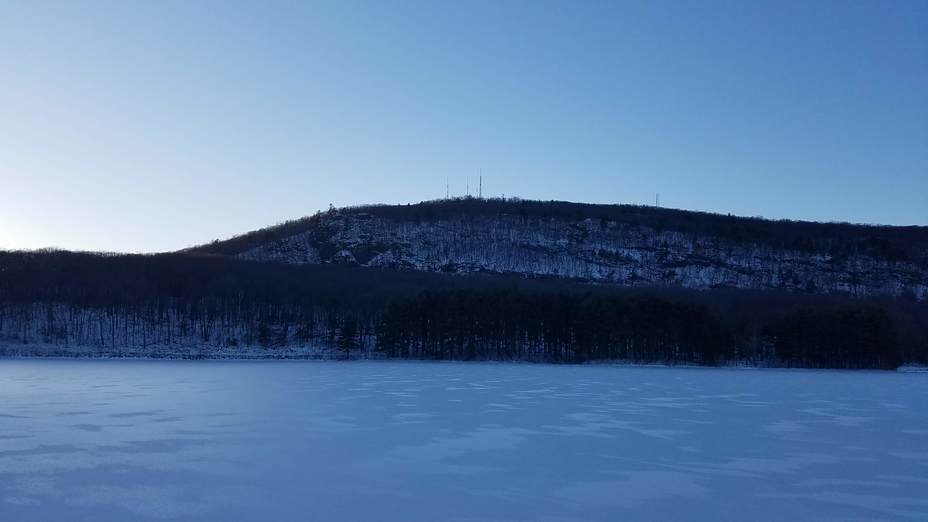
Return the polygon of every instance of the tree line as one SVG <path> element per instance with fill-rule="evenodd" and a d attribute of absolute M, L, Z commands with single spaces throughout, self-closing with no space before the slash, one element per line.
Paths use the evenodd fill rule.
<path fill-rule="evenodd" d="M 604 360 L 707 365 L 741 363 L 803 367 L 858 368 L 891 368 L 905 362 L 928 363 L 928 308 L 924 303 L 902 300 L 863 300 L 773 292 L 649 290 L 587 285 L 569 281 L 489 276 L 459 276 L 324 265 L 298 266 L 244 261 L 220 256 L 188 255 L 116 255 L 47 251 L 43 252 L 0 252 L 0 354 L 159 355 L 177 357 L 250 356 L 275 357 L 326 356 L 472 360 L 519 360 L 570 363 Z"/>
<path fill-rule="evenodd" d="M 726 340 L 719 322 L 704 305 L 674 302 L 648 296 L 606 296 L 587 293 L 528 293 L 516 290 L 477 291 L 473 290 L 424 292 L 423 294 L 391 303 L 384 312 L 377 331 L 377 346 L 391 357 L 440 359 L 527 360 L 577 363 L 595 360 L 623 360 L 637 362 L 675 362 L 713 365 L 730 358 L 730 343 Z"/>
<path fill-rule="evenodd" d="M 425 293 L 389 304 L 383 314 L 377 332 L 378 347 L 391 357 L 420 359 L 519 360 L 580 363 L 594 360 L 711 365 L 739 361 L 737 346 L 747 344 L 736 330 L 727 329 L 707 305 L 672 301 L 648 295 L 619 296 L 584 293 L 527 293 L 519 291 L 457 290 Z M 803 307 L 775 317 L 762 328 L 759 357 L 769 364 L 818 368 L 896 368 L 902 360 L 893 323 L 882 309 L 865 304 L 847 303 L 837 306 Z"/>

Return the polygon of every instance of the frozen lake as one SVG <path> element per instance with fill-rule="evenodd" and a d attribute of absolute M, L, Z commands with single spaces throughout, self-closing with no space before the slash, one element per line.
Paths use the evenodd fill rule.
<path fill-rule="evenodd" d="M 801 520 L 927 520 L 928 513 L 928 375 L 864 372 L 633 368 L 503 364 L 354 362 L 201 362 L 0 360 L 0 521 L 243 520 Z"/>

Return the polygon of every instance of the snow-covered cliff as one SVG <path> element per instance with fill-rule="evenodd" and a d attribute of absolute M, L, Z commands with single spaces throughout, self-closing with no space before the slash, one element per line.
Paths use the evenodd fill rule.
<path fill-rule="evenodd" d="M 632 286 L 677 286 L 695 289 L 726 287 L 753 289 L 784 289 L 815 293 L 843 293 L 857 296 L 910 294 L 919 299 L 928 299 L 928 254 L 919 251 L 917 257 L 899 260 L 866 252 L 843 250 L 838 254 L 813 248 L 789 248 L 745 237 L 736 238 L 678 227 L 658 228 L 645 223 L 611 220 L 606 218 L 529 215 L 514 213 L 447 213 L 431 218 L 389 215 L 363 208 L 329 211 L 303 221 L 300 231 L 255 242 L 232 254 L 245 259 L 294 263 L 335 263 L 452 273 L 487 272 L 570 278 Z"/>

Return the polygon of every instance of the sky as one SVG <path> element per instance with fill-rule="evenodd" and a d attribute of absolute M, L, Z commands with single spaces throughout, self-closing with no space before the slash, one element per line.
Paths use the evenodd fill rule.
<path fill-rule="evenodd" d="M 924 1 L 562 1 L 492 1 L 178 2 L 0 1 L 0 248 L 59 248 L 137 252 L 173 250 L 241 233 L 329 207 L 369 203 L 404 203 L 444 197 L 447 179 L 452 195 L 463 195 L 482 170 L 484 195 L 606 203 L 653 204 L 658 192 L 662 206 L 774 218 L 928 225 L 928 3 Z"/>

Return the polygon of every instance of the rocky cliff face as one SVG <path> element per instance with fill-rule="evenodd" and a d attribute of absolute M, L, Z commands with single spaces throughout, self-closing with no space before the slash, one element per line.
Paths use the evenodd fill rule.
<path fill-rule="evenodd" d="M 726 287 L 749 289 L 784 289 L 815 293 L 843 293 L 857 296 L 910 294 L 921 300 L 928 299 L 928 255 L 922 251 L 915 259 L 896 260 L 867 253 L 845 252 L 838 254 L 807 248 L 793 249 L 748 239 L 677 230 L 660 229 L 646 225 L 599 218 L 573 218 L 507 214 L 446 215 L 432 219 L 386 217 L 357 208 L 320 214 L 306 221 L 302 231 L 249 246 L 233 255 L 252 260 L 297 263 L 338 263 L 451 273 L 491 272 L 568 278 L 632 286 L 677 286 L 695 289 Z"/>

